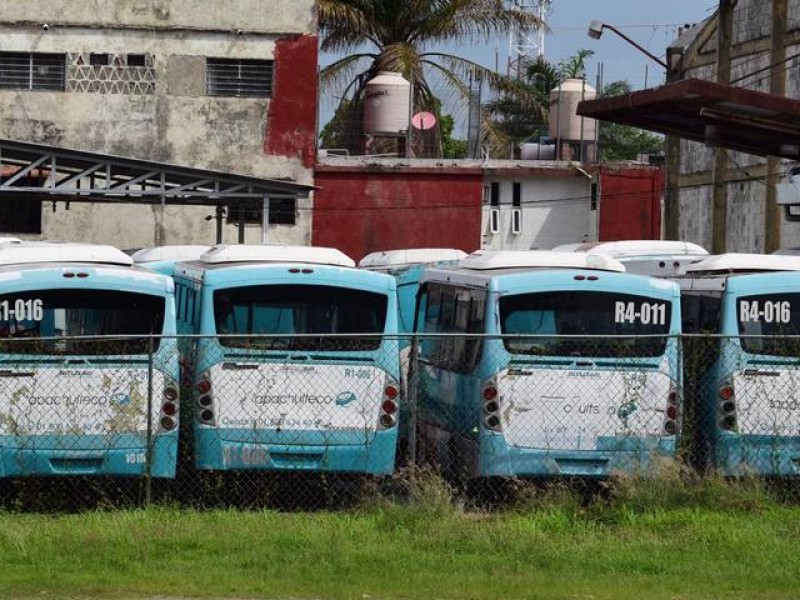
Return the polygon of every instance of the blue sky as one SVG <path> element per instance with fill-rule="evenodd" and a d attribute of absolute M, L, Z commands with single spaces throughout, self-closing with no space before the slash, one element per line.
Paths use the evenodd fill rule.
<path fill-rule="evenodd" d="M 677 37 L 679 26 L 698 22 L 711 15 L 719 0 L 552 0 L 548 23 L 551 31 L 545 36 L 544 51 L 546 60 L 556 64 L 574 54 L 578 49 L 587 48 L 595 53 L 587 62 L 588 82 L 594 85 L 598 71 L 598 64 L 602 63 L 604 83 L 623 79 L 628 80 L 636 90 L 657 85 L 663 82 L 663 69 L 613 32 L 606 30 L 600 39 L 589 38 L 587 34 L 589 23 L 596 19 L 613 25 L 655 55 L 663 58 L 668 44 Z M 495 40 L 486 41 L 477 39 L 458 45 L 450 45 L 440 50 L 468 58 L 492 68 L 498 65 L 503 73 L 507 70 L 509 43 L 509 35 L 504 35 Z M 322 125 L 331 117 L 330 100 L 322 97 L 320 120 Z M 329 55 L 321 55 L 320 60 L 322 67 L 335 59 Z"/>

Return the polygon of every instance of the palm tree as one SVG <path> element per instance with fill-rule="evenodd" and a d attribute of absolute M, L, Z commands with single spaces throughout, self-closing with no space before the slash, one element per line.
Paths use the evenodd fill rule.
<path fill-rule="evenodd" d="M 456 41 L 473 42 L 476 35 L 487 39 L 494 34 L 512 29 L 526 29 L 536 23 L 536 17 L 524 11 L 509 7 L 501 0 L 318 0 L 318 18 L 322 39 L 321 50 L 349 53 L 321 70 L 321 84 L 347 102 L 347 106 L 340 104 L 338 117 L 346 122 L 349 135 L 348 146 L 356 150 L 362 142 L 361 118 L 365 84 L 380 71 L 399 72 L 412 83 L 412 102 L 414 111 L 436 111 L 438 101 L 431 87 L 431 82 L 435 79 L 454 92 L 456 98 L 465 101 L 469 98 L 470 78 L 479 78 L 493 88 L 525 94 L 525 89 L 514 81 L 474 62 L 449 53 L 431 51 L 435 46 Z M 439 127 L 429 131 L 427 139 L 417 139 L 416 155 L 437 156 L 441 155 Z"/>
<path fill-rule="evenodd" d="M 484 122 L 484 136 L 488 142 L 490 156 L 502 158 L 514 155 L 514 149 L 524 142 L 539 135 L 547 135 L 550 103 L 550 92 L 560 84 L 561 77 L 557 68 L 542 57 L 538 57 L 523 69 L 523 76 L 516 84 L 526 88 L 526 94 L 501 95 L 487 103 L 484 108 L 487 117 Z"/>

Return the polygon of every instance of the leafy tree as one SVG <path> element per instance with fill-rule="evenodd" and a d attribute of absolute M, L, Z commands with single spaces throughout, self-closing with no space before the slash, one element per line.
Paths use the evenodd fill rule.
<path fill-rule="evenodd" d="M 647 131 L 631 126 L 604 121 L 600 121 L 599 125 L 598 144 L 599 142 L 600 159 L 608 161 L 633 160 L 640 154 L 658 154 L 664 151 L 664 138 Z M 609 83 L 603 88 L 601 96 L 606 97 L 631 93 L 631 87 L 629 82 L 622 80 Z"/>
<path fill-rule="evenodd" d="M 525 95 L 526 89 L 515 81 L 496 73 L 476 63 L 452 54 L 426 50 L 438 44 L 463 40 L 472 41 L 476 35 L 488 38 L 494 34 L 505 32 L 512 28 L 525 30 L 536 22 L 536 17 L 498 0 L 319 0 L 318 17 L 322 39 L 321 50 L 347 53 L 343 57 L 321 70 L 321 84 L 348 101 L 346 107 L 342 104 L 341 124 L 348 128 L 343 140 L 351 150 L 358 151 L 362 139 L 361 118 L 363 107 L 365 84 L 380 71 L 399 72 L 412 83 L 412 101 L 414 112 L 425 110 L 433 112 L 437 101 L 429 83 L 435 78 L 462 100 L 469 98 L 469 82 L 471 77 L 479 77 L 492 88 Z M 416 156 L 440 156 L 442 129 L 436 127 L 422 135 L 414 136 Z"/>

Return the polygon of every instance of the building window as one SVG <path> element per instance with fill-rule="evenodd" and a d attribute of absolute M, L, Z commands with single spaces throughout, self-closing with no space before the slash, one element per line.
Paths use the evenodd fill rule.
<path fill-rule="evenodd" d="M 30 53 L 18 52 L 0 52 L 0 89 L 44 90 L 59 91 L 65 91 L 65 54 Z"/>
<path fill-rule="evenodd" d="M 231 59 L 207 58 L 206 70 L 207 94 L 213 96 L 256 97 L 269 97 L 272 92 L 273 68 L 273 60 Z"/>
<path fill-rule="evenodd" d="M 6 198 L 0 199 L 0 233 L 41 233 L 42 213 L 42 204 L 40 200 L 25 198 Z"/>
<path fill-rule="evenodd" d="M 91 66 L 106 66 L 110 64 L 110 58 L 109 54 L 99 54 L 91 53 L 89 58 L 89 62 Z"/>
<path fill-rule="evenodd" d="M 521 183 L 517 182 L 514 182 L 512 188 L 512 207 L 521 207 Z"/>
<path fill-rule="evenodd" d="M 490 206 L 494 207 L 498 207 L 500 204 L 500 182 L 492 182 L 490 190 Z"/>
<path fill-rule="evenodd" d="M 294 198 L 271 198 L 269 205 L 269 221 L 271 224 L 292 225 L 296 224 L 296 202 Z"/>
<path fill-rule="evenodd" d="M 127 67 L 147 67 L 145 54 L 127 54 Z"/>
<path fill-rule="evenodd" d="M 269 205 L 269 223 L 272 225 L 295 225 L 296 221 L 296 202 L 294 198 L 270 198 Z M 250 224 L 261 224 L 263 211 L 261 206 L 256 207 L 248 206 L 241 207 L 233 206 L 229 206 L 227 212 L 227 222 L 235 224 L 239 223 L 239 216 L 243 213 L 245 223 Z"/>

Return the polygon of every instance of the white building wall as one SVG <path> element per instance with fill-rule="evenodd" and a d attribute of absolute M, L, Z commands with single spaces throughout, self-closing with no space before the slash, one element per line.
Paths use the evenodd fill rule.
<path fill-rule="evenodd" d="M 540 174 L 526 175 L 521 173 L 489 174 L 484 181 L 484 204 L 482 218 L 482 247 L 489 249 L 549 249 L 560 244 L 597 240 L 598 211 L 591 208 L 591 180 L 575 170 L 575 175 L 564 176 L 562 171 L 550 176 Z M 491 185 L 494 181 L 500 184 L 500 207 L 490 207 Z M 521 194 L 521 205 L 518 209 L 512 206 L 513 186 L 515 182 L 520 184 Z M 514 210 L 519 210 L 521 216 L 519 233 L 513 233 Z M 497 233 L 492 232 L 492 212 L 496 210 L 499 217 Z"/>

